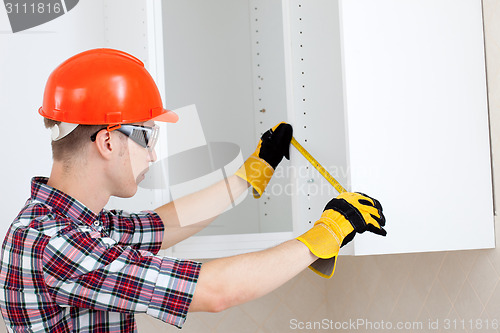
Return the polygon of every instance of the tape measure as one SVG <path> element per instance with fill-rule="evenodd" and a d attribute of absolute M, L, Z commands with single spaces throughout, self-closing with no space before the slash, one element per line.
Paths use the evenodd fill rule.
<path fill-rule="evenodd" d="M 314 167 L 339 193 L 348 192 L 319 162 L 303 147 L 298 143 L 294 137 L 292 137 L 291 143 Z"/>

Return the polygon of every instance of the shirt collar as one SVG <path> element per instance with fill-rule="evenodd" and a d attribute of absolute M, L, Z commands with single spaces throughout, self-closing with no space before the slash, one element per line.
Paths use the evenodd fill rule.
<path fill-rule="evenodd" d="M 48 178 L 44 177 L 33 177 L 31 184 L 31 199 L 44 203 L 51 207 L 63 215 L 74 220 L 78 220 L 90 225 L 95 221 L 98 220 L 98 216 L 79 201 L 59 190 L 47 185 Z"/>

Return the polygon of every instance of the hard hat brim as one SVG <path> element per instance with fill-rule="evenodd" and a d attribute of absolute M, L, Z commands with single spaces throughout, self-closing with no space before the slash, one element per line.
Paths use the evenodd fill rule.
<path fill-rule="evenodd" d="M 179 117 L 175 112 L 165 109 L 162 110 L 165 111 L 161 114 L 151 119 L 155 121 L 166 122 L 175 123 L 178 121 Z"/>

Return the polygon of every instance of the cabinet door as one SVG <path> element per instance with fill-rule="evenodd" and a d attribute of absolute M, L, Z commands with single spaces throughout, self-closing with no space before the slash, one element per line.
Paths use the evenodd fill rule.
<path fill-rule="evenodd" d="M 381 200 L 387 219 L 387 239 L 370 235 L 357 238 L 355 244 L 355 254 L 392 253 L 487 248 L 494 247 L 494 232 L 491 166 L 482 13 L 481 0 L 444 1 L 357 0 L 340 2 L 342 28 L 345 100 L 351 184 L 353 190 L 365 191 Z"/>
<path fill-rule="evenodd" d="M 494 233 L 491 168 L 481 0 L 444 1 L 350 0 L 336 2 L 324 0 L 285 0 L 285 35 L 288 105 L 297 138 L 348 190 L 364 192 L 382 201 L 387 221 L 387 238 L 367 233 L 356 237 L 350 248 L 341 252 L 348 254 L 376 254 L 487 248 L 494 247 Z M 319 210 L 335 192 L 318 173 L 310 170 L 306 161 L 296 153 L 291 164 L 299 171 L 293 179 L 299 190 L 293 198 L 295 231 L 304 231 L 317 219 Z"/>

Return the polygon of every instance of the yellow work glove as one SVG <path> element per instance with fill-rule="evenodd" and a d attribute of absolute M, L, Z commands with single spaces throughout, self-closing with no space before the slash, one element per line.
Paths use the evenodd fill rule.
<path fill-rule="evenodd" d="M 282 122 L 263 134 L 254 153 L 250 156 L 236 173 L 236 175 L 245 180 L 253 187 L 253 193 L 255 198 L 259 198 L 263 193 L 273 174 L 275 169 L 284 157 L 289 158 L 289 148 L 293 133 L 292 125 Z"/>
<path fill-rule="evenodd" d="M 321 276 L 329 279 L 334 273 L 339 249 L 353 239 L 356 233 L 362 233 L 368 230 L 374 233 L 385 236 L 387 232 L 382 228 L 385 224 L 385 218 L 382 212 L 382 206 L 377 200 L 361 193 L 355 193 L 345 192 L 340 194 L 337 198 L 332 199 L 326 206 L 320 218 L 309 231 L 298 237 L 297 239 L 306 245 L 314 255 L 320 258 L 308 267 Z"/>

